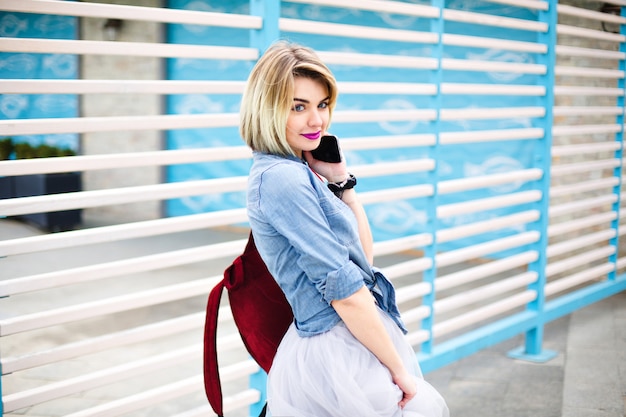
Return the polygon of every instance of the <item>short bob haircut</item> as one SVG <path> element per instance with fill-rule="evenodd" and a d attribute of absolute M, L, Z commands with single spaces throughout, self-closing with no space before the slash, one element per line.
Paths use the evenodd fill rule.
<path fill-rule="evenodd" d="M 295 77 L 303 77 L 318 80 L 327 87 L 329 99 L 328 103 L 329 115 L 329 121 L 337 99 L 337 92 L 336 81 L 330 70 L 310 48 L 284 41 L 278 41 L 273 44 L 263 55 L 252 70 L 248 79 L 246 88 L 243 94 L 240 115 L 240 133 L 242 138 L 253 151 L 275 154 L 284 156 L 295 155 L 288 143 L 286 137 L 287 120 L 293 105 Z"/>

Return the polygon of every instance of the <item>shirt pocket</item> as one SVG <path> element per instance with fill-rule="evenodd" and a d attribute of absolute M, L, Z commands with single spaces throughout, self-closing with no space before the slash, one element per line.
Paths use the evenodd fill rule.
<path fill-rule="evenodd" d="M 334 195 L 330 198 L 324 196 L 320 197 L 320 204 L 328 221 L 330 227 L 339 242 L 346 247 L 351 246 L 358 238 L 358 228 L 356 218 L 349 207 Z"/>

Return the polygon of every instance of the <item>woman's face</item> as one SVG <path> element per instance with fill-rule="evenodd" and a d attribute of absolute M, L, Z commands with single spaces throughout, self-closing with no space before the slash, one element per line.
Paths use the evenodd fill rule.
<path fill-rule="evenodd" d="M 294 95 L 292 107 L 287 120 L 286 135 L 287 141 L 290 146 L 297 156 L 302 157 L 302 151 L 310 151 L 318 147 L 321 137 L 326 131 L 329 120 L 329 110 L 328 106 L 329 94 L 326 86 L 322 81 L 299 76 L 294 79 Z"/>

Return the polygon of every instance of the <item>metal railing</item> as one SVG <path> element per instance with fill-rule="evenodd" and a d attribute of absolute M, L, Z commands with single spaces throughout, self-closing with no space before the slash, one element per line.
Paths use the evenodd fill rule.
<path fill-rule="evenodd" d="M 27 54 L 118 55 L 255 62 L 271 39 L 280 36 L 331 36 L 341 40 L 424 46 L 421 54 L 378 53 L 315 48 L 331 68 L 366 68 L 413 71 L 415 78 L 399 80 L 395 75 L 339 79 L 342 98 L 408 96 L 425 106 L 412 109 L 354 108 L 338 105 L 332 126 L 344 130 L 356 124 L 411 122 L 416 126 L 409 132 L 342 135 L 343 150 L 357 161 L 350 168 L 366 184 L 360 195 L 369 212 L 394 208 L 414 224 L 421 213 L 430 219 L 421 226 L 375 242 L 375 256 L 388 261 L 383 270 L 398 288 L 398 301 L 410 331 L 408 336 L 426 373 L 523 332 L 527 342 L 511 356 L 544 360 L 551 355 L 541 347 L 544 324 L 626 288 L 626 259 L 619 249 L 623 212 L 621 201 L 625 36 L 559 22 L 558 18 L 625 25 L 625 18 L 547 1 L 515 0 L 504 2 L 518 11 L 511 16 L 447 9 L 437 0 L 426 6 L 397 1 L 297 0 L 249 5 L 250 14 L 242 14 L 46 0 L 0 0 L 0 12 L 148 21 L 170 25 L 200 25 L 252 32 L 247 47 L 46 39 L 0 38 L 0 51 Z M 211 414 L 204 398 L 201 371 L 203 300 L 220 277 L 222 268 L 243 249 L 245 240 L 235 234 L 219 241 L 174 247 L 163 244 L 154 252 L 132 251 L 142 241 L 241 226 L 247 220 L 244 207 L 224 207 L 215 211 L 0 240 L 0 269 L 10 261 L 31 262 L 30 254 L 76 254 L 122 244 L 129 253 L 87 264 L 70 263 L 0 280 L 0 322 L 2 382 L 2 412 L 11 413 L 81 396 L 70 416 L 120 415 L 162 404 L 178 403 L 168 415 L 190 416 Z M 0 215 L 5 216 L 238 192 L 246 188 L 246 175 L 226 175 L 222 177 L 0 200 Z M 128 167 L 166 167 L 203 162 L 248 161 L 252 155 L 245 146 L 232 146 L 20 160 L 0 161 L 0 177 L 73 171 L 85 172 Z M 219 113 L 0 120 L 0 136 L 126 131 L 237 128 L 237 113 Z M 240 80 L 90 80 L 0 79 L 0 94 L 134 94 L 167 95 L 190 94 L 240 95 L 245 83 Z M 219 353 L 227 358 L 221 370 L 227 396 L 224 410 L 242 415 L 256 412 L 265 395 L 261 370 L 246 354 L 231 321 L 227 305 L 220 312 Z M 442 163 L 449 149 L 496 149 L 521 142 L 524 165 L 451 178 Z M 364 22 L 332 22 L 281 14 L 286 6 L 352 11 L 371 16 L 400 16 L 415 23 L 402 28 Z M 529 62 L 454 55 L 455 47 L 531 55 Z M 455 73 L 511 75 L 528 81 L 459 82 Z M 449 106 L 450 97 L 507 99 L 490 104 Z M 37 385 L 24 382 L 46 368 L 59 377 Z M 522 36 L 510 38 L 482 35 L 481 28 L 498 28 Z M 404 179 L 401 185 L 382 186 L 374 180 L 392 176 Z M 447 30 L 461 24 L 477 28 L 469 35 Z M 35 351 L 28 347 L 29 338 L 50 340 Z M 378 160 L 357 157 L 383 151 L 392 155 Z M 596 48 L 580 47 L 575 40 L 595 41 Z M 521 105 L 505 104 L 519 97 Z M 515 126 L 499 123 L 517 119 Z M 179 276 L 182 266 L 192 270 Z"/>

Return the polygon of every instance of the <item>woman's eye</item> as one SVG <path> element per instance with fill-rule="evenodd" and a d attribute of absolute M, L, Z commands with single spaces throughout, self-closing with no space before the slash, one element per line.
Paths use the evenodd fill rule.
<path fill-rule="evenodd" d="M 318 107 L 323 109 L 328 107 L 328 103 L 327 102 L 323 102 L 321 103 L 320 103 Z"/>
<path fill-rule="evenodd" d="M 304 111 L 305 107 L 305 106 L 301 104 L 296 104 L 298 105 L 294 105 L 293 110 L 297 112 L 299 112 Z"/>

